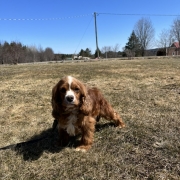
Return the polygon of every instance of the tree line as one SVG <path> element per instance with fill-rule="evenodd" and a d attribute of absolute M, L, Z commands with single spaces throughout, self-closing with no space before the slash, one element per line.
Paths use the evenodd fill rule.
<path fill-rule="evenodd" d="M 17 42 L 13 42 L 9 43 L 7 42 L 3 42 L 5 43 L 0 43 L 0 64 L 13 64 L 24 63 L 37 62 L 50 61 L 54 59 L 54 53 L 52 49 L 53 48 L 48 47 L 44 49 L 41 47 L 37 48 L 34 46 L 29 47 L 24 45 L 21 44 L 23 43 Z"/>
<path fill-rule="evenodd" d="M 98 58 L 98 54 L 99 51 L 99 58 L 116 58 L 122 56 L 123 52 L 119 51 L 120 44 L 119 46 L 119 44 L 115 44 L 115 46 L 105 46 L 101 48 L 101 51 L 98 47 L 98 51 L 97 53 L 97 50 L 95 50 L 95 53 L 91 53 L 93 52 L 88 48 L 84 49 L 86 50 L 81 49 L 79 53 L 78 52 L 77 56 L 88 57 L 94 59 L 94 58 Z"/>

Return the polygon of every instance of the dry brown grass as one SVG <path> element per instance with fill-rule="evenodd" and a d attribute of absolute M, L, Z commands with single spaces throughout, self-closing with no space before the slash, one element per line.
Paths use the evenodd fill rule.
<path fill-rule="evenodd" d="M 4 66 L 0 66 L 0 139 L 0 147 L 37 138 L 46 137 L 45 139 L 31 143 L 20 144 L 14 149 L 1 150 L 0 155 L 0 179 L 6 180 L 13 179 L 63 179 L 92 180 L 109 179 L 113 180 L 122 179 L 147 179 L 151 180 L 172 179 L 176 180 L 180 179 L 180 87 L 180 59 L 170 60 L 146 60 L 94 62 L 63 64 L 56 64 Z M 115 129 L 112 124 L 102 119 L 96 126 L 95 141 L 91 150 L 86 153 L 76 152 L 73 147 L 74 141 L 67 148 L 58 148 L 53 145 L 57 135 L 56 131 L 52 132 L 51 128 L 53 121 L 51 114 L 51 89 L 61 77 L 66 75 L 72 75 L 82 80 L 89 85 L 99 87 L 114 107 L 121 115 L 127 127 L 123 129 Z"/>

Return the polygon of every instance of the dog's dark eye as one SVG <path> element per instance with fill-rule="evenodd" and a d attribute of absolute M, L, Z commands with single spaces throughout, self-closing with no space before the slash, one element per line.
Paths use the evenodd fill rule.
<path fill-rule="evenodd" d="M 60 91 L 60 92 L 65 93 L 66 91 L 66 89 L 65 88 L 61 88 Z"/>
<path fill-rule="evenodd" d="M 76 92 L 79 92 L 79 88 L 75 87 L 77 88 L 74 88 L 75 93 Z"/>

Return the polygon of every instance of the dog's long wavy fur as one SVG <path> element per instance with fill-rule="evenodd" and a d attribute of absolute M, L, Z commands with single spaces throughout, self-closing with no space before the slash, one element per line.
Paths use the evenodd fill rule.
<path fill-rule="evenodd" d="M 54 87 L 52 91 L 52 116 L 58 121 L 59 141 L 62 146 L 68 143 L 69 137 L 81 133 L 82 137 L 79 146 L 75 149 L 85 151 L 89 149 L 92 146 L 94 134 L 95 129 L 96 119 L 98 120 L 102 117 L 108 120 L 112 120 L 115 124 L 117 126 L 121 128 L 125 126 L 121 118 L 117 112 L 113 109 L 109 102 L 105 99 L 100 90 L 95 87 L 92 88 L 88 87 L 83 83 L 75 78 L 70 76 L 66 76 L 59 81 Z M 68 93 L 70 93 L 73 99 L 73 102 L 67 102 Z"/>

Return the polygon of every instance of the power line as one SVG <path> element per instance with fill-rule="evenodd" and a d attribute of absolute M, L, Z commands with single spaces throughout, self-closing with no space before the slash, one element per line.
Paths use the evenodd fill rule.
<path fill-rule="evenodd" d="M 80 15 L 70 16 L 64 17 L 48 18 L 0 18 L 0 21 L 55 21 L 67 19 L 80 18 L 88 16 L 92 16 L 94 14 L 83 14 L 85 15 Z M 136 13 L 132 14 L 128 13 L 96 13 L 96 15 L 109 15 L 124 16 L 172 16 L 170 17 L 174 16 L 175 17 L 180 16 L 180 14 L 140 14 Z"/>
<path fill-rule="evenodd" d="M 100 14 L 105 15 L 110 15 L 125 16 L 177 16 L 175 17 L 180 16 L 180 14 L 176 15 L 178 14 L 132 14 L 124 13 L 126 14 L 112 13 L 97 13 L 97 15 L 102 15 Z"/>
<path fill-rule="evenodd" d="M 86 32 L 93 18 L 93 15 L 89 22 L 80 40 L 78 44 L 74 53 L 75 55 L 76 53 L 76 52 L 82 40 L 83 39 Z"/>
<path fill-rule="evenodd" d="M 80 18 L 88 16 L 92 16 L 92 14 L 87 14 L 83 15 L 79 15 L 66 17 L 51 18 L 0 18 L 0 21 L 54 21 L 67 19 Z"/>

